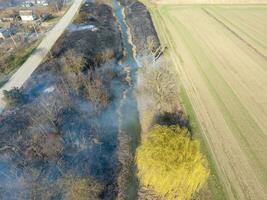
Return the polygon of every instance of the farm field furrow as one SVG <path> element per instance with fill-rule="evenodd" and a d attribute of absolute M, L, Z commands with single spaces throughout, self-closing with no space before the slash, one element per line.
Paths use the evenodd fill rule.
<path fill-rule="evenodd" d="M 208 9 L 214 16 L 220 20 L 227 26 L 243 38 L 250 44 L 258 50 L 263 55 L 267 58 L 267 21 L 263 19 L 267 19 L 267 7 L 263 5 L 259 6 L 251 7 L 244 6 L 222 7 L 217 7 L 210 9 Z M 266 66 L 264 70 L 267 70 Z"/>
<path fill-rule="evenodd" d="M 266 67 L 267 63 L 266 59 L 257 53 L 248 43 L 257 49 L 259 46 L 254 40 L 244 41 L 239 38 L 248 39 L 243 34 L 239 37 L 207 13 L 206 9 L 222 19 L 220 11 L 217 14 L 217 7 L 185 6 L 162 6 L 159 10 L 164 23 L 167 28 L 165 38 L 172 41 L 171 47 L 174 53 L 170 52 L 180 74 L 181 80 L 195 112 L 207 141 L 211 149 L 219 175 L 224 184 L 230 199 L 267 199 L 267 172 L 266 168 L 267 164 L 267 111 L 266 107 L 267 103 L 267 72 Z M 259 15 L 255 14 L 242 26 L 247 34 L 253 34 L 252 30 L 258 32 L 260 42 L 265 43 L 264 34 L 267 30 L 267 28 L 256 29 L 258 25 L 253 26 L 252 19 L 256 19 L 264 25 L 265 15 Z M 239 15 L 242 16 L 247 14 L 241 10 Z M 235 30 L 238 35 L 242 33 Z M 254 13 L 252 9 L 250 13 Z"/>

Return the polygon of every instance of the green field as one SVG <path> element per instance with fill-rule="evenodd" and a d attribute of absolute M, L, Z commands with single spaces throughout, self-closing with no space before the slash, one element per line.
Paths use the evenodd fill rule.
<path fill-rule="evenodd" d="M 237 5 L 233 6 L 225 5 L 212 5 L 208 6 L 194 5 L 154 5 L 147 1 L 144 1 L 150 10 L 162 44 L 168 46 L 170 50 L 168 55 L 173 61 L 179 73 L 179 78 L 185 93 L 181 95 L 187 112 L 195 115 L 195 124 L 200 124 L 196 132 L 201 132 L 206 146 L 204 150 L 210 161 L 211 168 L 217 169 L 217 174 L 220 180 L 212 177 L 210 187 L 215 195 L 212 199 L 222 199 L 222 195 L 217 194 L 219 182 L 221 181 L 229 199 L 267 199 L 267 110 L 267 56 L 266 48 L 267 40 L 267 6 L 261 5 Z M 216 178 L 216 173 L 213 169 L 213 173 Z"/>

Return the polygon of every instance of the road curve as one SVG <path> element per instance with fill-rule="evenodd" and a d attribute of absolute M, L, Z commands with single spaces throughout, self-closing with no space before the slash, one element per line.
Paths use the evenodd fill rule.
<path fill-rule="evenodd" d="M 77 12 L 78 12 L 83 0 L 74 0 L 73 4 L 72 5 L 66 13 L 54 27 L 48 32 L 47 33 L 42 41 L 35 51 L 33 53 L 17 71 L 9 80 L 0 90 L 0 113 L 1 113 L 5 106 L 5 102 L 3 100 L 3 91 L 5 90 L 9 90 L 15 87 L 16 87 L 20 88 L 28 79 L 35 70 L 41 63 L 49 52 L 59 37 L 60 37 L 67 27 L 72 21 Z"/>

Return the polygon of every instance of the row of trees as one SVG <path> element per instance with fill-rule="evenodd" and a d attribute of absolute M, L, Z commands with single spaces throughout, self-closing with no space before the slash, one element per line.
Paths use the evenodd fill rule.
<path fill-rule="evenodd" d="M 172 67 L 172 64 L 166 60 L 160 59 L 155 62 L 152 56 L 152 62 L 148 61 L 151 57 L 147 55 L 141 62 L 143 67 L 138 70 L 138 85 L 137 90 L 140 116 L 143 134 L 143 139 L 142 143 L 138 148 L 136 152 L 135 160 L 137 167 L 137 175 L 141 183 L 148 191 L 140 191 L 141 195 L 151 195 L 151 199 L 184 200 L 190 200 L 201 189 L 208 179 L 209 171 L 207 161 L 200 151 L 199 141 L 193 138 L 191 131 L 189 120 L 184 113 L 179 100 L 178 75 Z M 148 50 L 153 53 L 153 40 L 148 41 Z M 160 197 L 155 198 L 152 191 L 155 191 Z"/>

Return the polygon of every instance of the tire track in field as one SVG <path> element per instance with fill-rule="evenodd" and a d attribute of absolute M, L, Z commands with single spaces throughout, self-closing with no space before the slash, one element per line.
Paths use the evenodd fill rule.
<path fill-rule="evenodd" d="M 231 47 L 227 46 L 227 41 L 232 40 L 234 44 L 235 36 L 231 37 L 231 32 L 229 32 L 228 37 L 225 33 L 225 41 L 224 45 L 220 45 L 218 49 L 217 43 L 214 43 L 212 37 L 206 38 L 208 39 L 202 38 L 201 42 L 205 41 L 205 46 L 207 46 L 207 51 L 210 50 L 210 56 L 215 55 L 218 57 L 213 59 L 214 64 L 218 70 L 218 72 L 224 76 L 229 86 L 244 106 L 253 119 L 253 120 L 261 130 L 255 131 L 262 134 L 266 136 L 267 124 L 266 125 L 267 118 L 267 114 L 265 104 L 267 101 L 265 94 L 266 94 L 267 88 L 265 87 L 267 83 L 265 78 L 266 74 L 265 69 L 263 72 L 264 66 L 263 61 L 266 65 L 266 60 L 261 57 L 250 48 L 246 48 L 246 44 L 241 41 L 241 47 L 238 43 Z M 228 50 L 224 47 L 228 47 L 232 50 L 230 54 L 227 54 Z M 256 64 L 258 60 L 262 60 L 261 64 Z M 264 140 L 258 140 L 260 143 L 267 140 L 262 138 Z M 244 61 L 246 57 L 249 58 L 245 63 Z M 221 35 L 219 31 L 217 31 L 217 35 Z M 244 49 L 241 51 L 239 53 L 238 49 Z M 248 53 L 245 56 L 243 52 Z M 209 19 L 214 20 L 214 17 Z M 243 59 L 236 59 L 238 58 L 245 58 Z M 215 20 L 216 24 L 218 22 Z M 265 158 L 264 161 L 267 161 Z M 220 26 L 221 24 L 217 25 Z"/>
<path fill-rule="evenodd" d="M 202 10 L 215 20 L 223 26 L 234 35 L 240 40 L 245 43 L 245 44 L 256 52 L 256 53 L 267 61 L 267 56 L 262 53 L 255 47 L 244 39 L 237 33 L 229 27 L 222 21 L 215 16 L 206 9 L 204 8 L 202 8 Z"/>
<path fill-rule="evenodd" d="M 267 10 L 265 10 L 266 14 L 260 14 L 263 12 L 258 11 L 256 11 L 261 13 L 257 15 L 255 11 L 251 12 L 249 11 L 247 12 L 242 9 L 237 9 L 240 7 L 237 7 L 236 10 L 232 11 L 217 9 L 208 9 L 210 12 L 222 21 L 229 27 L 235 31 L 235 32 L 243 37 L 243 39 L 252 44 L 261 52 L 265 55 L 267 55 L 267 45 L 265 41 L 267 41 L 267 34 L 266 30 L 267 24 L 263 19 L 267 17 Z"/>

